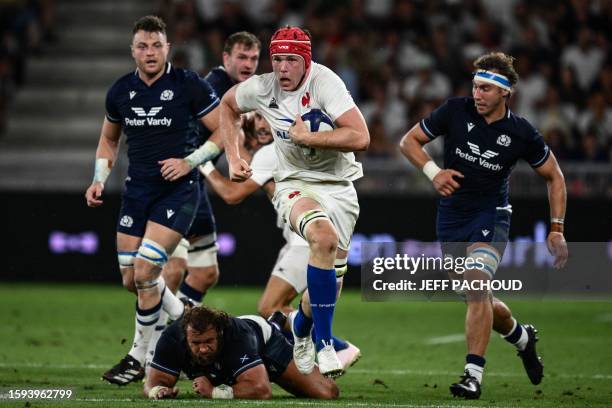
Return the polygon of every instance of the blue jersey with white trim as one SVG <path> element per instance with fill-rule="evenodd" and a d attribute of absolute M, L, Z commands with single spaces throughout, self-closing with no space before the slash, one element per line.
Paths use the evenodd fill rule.
<path fill-rule="evenodd" d="M 420 127 L 431 140 L 444 135 L 444 168 L 457 170 L 463 174 L 464 178 L 455 178 L 461 186 L 449 197 L 440 199 L 440 205 L 460 206 L 467 209 L 488 205 L 504 206 L 508 204 L 508 190 L 510 173 L 519 159 L 523 159 L 534 168 L 541 166 L 549 156 L 550 152 L 540 133 L 526 120 L 515 115 L 506 106 L 506 113 L 503 118 L 490 124 L 477 112 L 473 98 L 462 97 L 449 99 L 420 122 Z"/>
<path fill-rule="evenodd" d="M 258 323 L 245 317 L 240 318 L 230 317 L 228 326 L 224 329 L 220 348 L 215 359 L 207 364 L 202 364 L 194 359 L 189 349 L 182 324 L 182 318 L 177 320 L 164 330 L 157 344 L 151 367 L 177 377 L 182 371 L 191 379 L 201 376 L 206 376 L 214 386 L 223 384 L 232 385 L 236 383 L 237 377 L 245 371 L 264 363 L 261 357 L 265 346 L 262 330 Z"/>
<path fill-rule="evenodd" d="M 168 62 L 163 75 L 149 87 L 139 77 L 137 71 L 124 76 L 115 82 L 108 92 L 106 99 L 106 116 L 109 121 L 120 124 L 127 138 L 129 164 L 128 175 L 133 178 L 162 180 L 158 161 L 170 158 L 184 158 L 194 149 L 189 145 L 189 141 L 197 131 L 198 120 L 214 109 L 220 103 L 217 95 L 207 82 L 192 71 L 174 68 Z"/>

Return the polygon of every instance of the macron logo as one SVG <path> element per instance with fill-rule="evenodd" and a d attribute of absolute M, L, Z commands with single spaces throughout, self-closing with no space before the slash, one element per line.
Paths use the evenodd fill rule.
<path fill-rule="evenodd" d="M 170 219 L 175 213 L 172 209 L 167 209 L 167 218 Z"/>
<path fill-rule="evenodd" d="M 468 133 L 476 126 L 473 123 L 469 122 L 467 124 Z"/>
<path fill-rule="evenodd" d="M 131 109 L 140 117 L 149 117 L 156 116 L 162 109 L 162 107 L 153 107 L 149 110 L 148 114 L 143 108 L 139 107 L 132 107 Z"/>
<path fill-rule="evenodd" d="M 491 232 L 489 230 L 485 229 L 481 230 L 481 231 L 484 237 L 489 236 L 487 235 Z"/>
<path fill-rule="evenodd" d="M 130 90 L 129 95 L 130 100 L 132 100 L 135 95 L 136 95 L 136 91 L 131 91 Z"/>
<path fill-rule="evenodd" d="M 473 153 L 486 159 L 489 159 L 495 157 L 499 155 L 499 153 L 490 150 L 486 150 L 485 152 L 481 154 L 479 146 L 473 143 L 469 142 L 467 142 L 467 143 L 469 147 L 472 152 Z"/>

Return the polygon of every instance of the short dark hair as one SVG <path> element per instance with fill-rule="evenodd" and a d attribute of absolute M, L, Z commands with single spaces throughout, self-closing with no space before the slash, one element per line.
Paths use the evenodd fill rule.
<path fill-rule="evenodd" d="M 502 52 L 492 52 L 481 56 L 472 63 L 476 69 L 479 69 L 491 71 L 495 71 L 500 74 L 506 76 L 513 87 L 519 81 L 519 76 L 513 65 L 515 58 Z"/>
<path fill-rule="evenodd" d="M 261 50 L 261 43 L 259 39 L 253 34 L 249 32 L 245 31 L 241 31 L 232 34 L 228 36 L 224 44 L 223 52 L 230 54 L 235 44 L 242 44 L 246 49 L 250 49 L 255 47 Z"/>
<path fill-rule="evenodd" d="M 160 17 L 152 15 L 148 15 L 143 17 L 142 17 L 135 22 L 133 28 L 132 33 L 135 34 L 139 31 L 142 30 L 146 32 L 160 32 L 166 36 L 166 25 L 164 21 Z"/>
<path fill-rule="evenodd" d="M 188 326 L 194 331 L 198 333 L 203 333 L 213 327 L 216 331 L 218 337 L 222 337 L 224 330 L 228 327 L 230 320 L 230 316 L 226 313 L 220 310 L 209 308 L 205 306 L 197 306 L 185 311 L 182 324 L 184 331 L 186 334 Z"/>

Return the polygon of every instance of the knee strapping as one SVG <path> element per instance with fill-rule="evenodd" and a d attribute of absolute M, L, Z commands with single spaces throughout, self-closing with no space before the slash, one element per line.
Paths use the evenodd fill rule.
<path fill-rule="evenodd" d="M 118 256 L 118 260 L 119 266 L 121 269 L 126 268 L 130 268 L 134 266 L 134 259 L 136 256 L 138 252 L 136 251 L 119 251 L 117 252 Z"/>
<path fill-rule="evenodd" d="M 297 231 L 295 232 L 303 238 L 307 239 L 305 234 L 306 232 L 306 227 L 312 222 L 319 219 L 325 219 L 329 220 L 329 216 L 323 211 L 319 209 L 313 209 L 315 210 L 310 210 L 303 213 L 296 219 L 296 225 Z"/>
<path fill-rule="evenodd" d="M 468 257 L 473 259 L 477 264 L 481 264 L 484 266 L 480 269 L 489 274 L 491 278 L 494 276 L 498 266 L 500 262 L 499 256 L 493 249 L 485 247 L 479 247 L 469 252 Z"/>
<path fill-rule="evenodd" d="M 218 264 L 217 259 L 218 245 L 216 241 L 216 235 L 214 232 L 203 237 L 191 245 L 188 255 L 188 267 L 206 267 L 215 266 Z"/>
<path fill-rule="evenodd" d="M 152 264 L 161 268 L 167 261 L 168 257 L 164 247 L 154 241 L 147 239 L 143 239 L 141 245 L 138 250 L 138 253 L 136 257 L 144 260 Z"/>
<path fill-rule="evenodd" d="M 336 277 L 338 278 L 343 277 L 346 273 L 348 269 L 347 262 L 348 258 L 344 258 L 340 259 L 336 258 L 334 262 L 334 267 L 336 271 Z"/>

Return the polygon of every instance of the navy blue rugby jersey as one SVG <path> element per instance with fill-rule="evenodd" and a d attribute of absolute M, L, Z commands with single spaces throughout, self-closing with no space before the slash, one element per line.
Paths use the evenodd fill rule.
<path fill-rule="evenodd" d="M 182 325 L 182 318 L 176 321 L 166 328 L 158 341 L 151 366 L 161 371 L 177 377 L 182 371 L 191 379 L 201 376 L 206 376 L 214 386 L 222 384 L 231 385 L 235 384 L 237 377 L 245 371 L 264 363 L 261 357 L 265 344 L 261 329 L 256 322 L 247 318 L 230 317 L 230 324 L 223 332 L 222 346 L 214 362 L 204 366 L 199 364 L 192 358 Z"/>
<path fill-rule="evenodd" d="M 213 89 L 219 98 L 220 100 L 226 92 L 233 86 L 236 84 L 227 73 L 223 66 L 213 68 L 205 77 L 205 79 Z M 190 148 L 195 149 L 202 145 L 210 136 L 213 133 L 200 122 L 198 128 L 198 132 L 194 134 L 195 137 L 190 140 Z"/>
<path fill-rule="evenodd" d="M 117 80 L 106 94 L 106 116 L 109 121 L 120 124 L 127 138 L 129 165 L 128 174 L 132 178 L 161 179 L 159 160 L 186 157 L 192 150 L 188 142 L 197 131 L 198 120 L 219 105 L 219 99 L 211 86 L 194 72 L 182 69 L 175 69 L 168 62 L 163 75 L 149 87 L 139 77 L 137 71 L 126 75 Z"/>
<path fill-rule="evenodd" d="M 534 168 L 541 166 L 550 155 L 550 151 L 539 132 L 525 119 L 514 114 L 506 106 L 506 113 L 503 118 L 490 124 L 477 112 L 473 98 L 463 97 L 449 99 L 420 122 L 420 126 L 427 136 L 432 139 L 444 135 L 444 168 L 457 170 L 463 174 L 464 178 L 455 178 L 461 186 L 451 197 L 440 199 L 440 205 L 451 205 L 460 203 L 466 207 L 493 204 L 497 206 L 504 206 L 508 204 L 508 189 L 510 173 L 519 159 L 523 159 Z"/>

